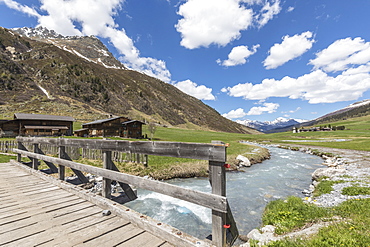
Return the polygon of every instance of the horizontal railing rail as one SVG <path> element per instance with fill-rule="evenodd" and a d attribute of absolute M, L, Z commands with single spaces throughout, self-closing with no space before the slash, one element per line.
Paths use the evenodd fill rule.
<path fill-rule="evenodd" d="M 133 200 L 137 198 L 130 185 L 166 195 L 186 201 L 212 209 L 212 243 L 217 246 L 222 246 L 230 245 L 235 241 L 238 236 L 238 231 L 229 206 L 226 195 L 225 163 L 226 161 L 226 145 L 221 142 L 213 142 L 212 144 L 196 143 L 170 142 L 131 141 L 111 140 L 50 138 L 30 137 L 17 137 L 18 147 L 12 150 L 18 154 L 18 161 L 21 162 L 21 156 L 26 156 L 32 160 L 31 165 L 34 169 L 38 169 L 39 160 L 43 160 L 50 168 L 54 172 L 59 172 L 59 179 L 64 180 L 65 174 L 65 167 L 70 167 L 83 183 L 89 182 L 82 172 L 90 173 L 103 177 L 103 186 L 102 195 L 107 198 L 111 198 L 111 181 L 117 181 L 121 186 L 130 200 Z M 139 154 L 186 158 L 205 160 L 209 160 L 209 178 L 212 188 L 212 193 L 207 193 L 188 189 L 167 183 L 127 174 L 119 172 L 112 159 L 112 151 L 129 152 Z M 103 154 L 103 168 L 88 165 L 79 163 L 72 160 L 66 151 L 66 147 L 77 147 L 98 150 L 102 150 Z M 58 147 L 59 157 L 52 157 L 44 154 L 40 146 L 45 147 L 45 145 L 55 146 Z"/>
<path fill-rule="evenodd" d="M 90 139 L 77 139 L 55 138 L 22 137 L 17 137 L 17 141 L 38 144 L 47 144 L 55 146 L 74 146 L 84 148 L 127 152 L 151 155 L 173 157 L 187 158 L 204 160 L 208 160 L 220 162 L 226 162 L 226 152 L 225 145 L 198 143 L 168 142 L 131 141 L 112 140 Z"/>
<path fill-rule="evenodd" d="M 62 159 L 34 153 L 17 149 L 12 150 L 20 154 L 33 158 L 72 168 L 74 169 L 104 177 L 109 179 L 133 185 L 137 187 L 166 195 L 206 207 L 225 213 L 227 212 L 227 206 L 226 197 L 211 194 L 192 190 L 173 185 L 155 180 L 148 179 L 106 169 Z"/>

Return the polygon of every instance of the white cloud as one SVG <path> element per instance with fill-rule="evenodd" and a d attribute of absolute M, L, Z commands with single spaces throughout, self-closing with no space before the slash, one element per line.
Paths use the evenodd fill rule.
<path fill-rule="evenodd" d="M 247 115 L 242 108 L 239 108 L 235 110 L 232 110 L 229 112 L 221 115 L 224 117 L 230 119 L 234 119 L 241 118 Z"/>
<path fill-rule="evenodd" d="M 236 39 L 240 38 L 242 30 L 245 30 L 252 25 L 253 17 L 253 11 L 244 7 L 239 4 L 239 0 L 189 0 L 182 4 L 179 8 L 178 14 L 184 17 L 175 25 L 177 31 L 182 35 L 181 45 L 189 49 L 193 49 L 201 47 L 207 47 L 212 44 L 223 46 Z"/>
<path fill-rule="evenodd" d="M 293 6 L 289 6 L 286 11 L 288 12 L 292 12 L 295 8 Z"/>
<path fill-rule="evenodd" d="M 263 103 L 263 106 L 253 107 L 251 108 L 247 114 L 248 115 L 261 115 L 266 112 L 269 113 L 274 113 L 278 109 L 280 105 L 276 103 Z"/>
<path fill-rule="evenodd" d="M 280 4 L 280 0 L 276 0 L 271 4 L 270 2 L 266 1 L 260 13 L 257 17 L 256 19 L 259 28 L 263 27 L 265 25 L 276 15 L 280 13 L 281 9 Z"/>
<path fill-rule="evenodd" d="M 349 38 L 343 39 L 338 40 L 333 43 L 327 48 L 317 53 L 315 59 L 309 61 L 314 67 L 314 69 L 321 69 L 327 72 L 333 72 L 342 71 L 348 69 L 352 65 L 359 65 L 364 64 L 370 61 L 370 42 L 366 42 L 361 38 L 358 37 L 353 39 Z"/>
<path fill-rule="evenodd" d="M 39 26 L 43 26 L 49 29 L 66 36 L 77 35 L 94 35 L 100 37 L 109 39 L 121 55 L 120 59 L 128 69 L 133 69 L 158 78 L 166 82 L 170 82 L 170 73 L 167 69 L 164 61 L 148 57 L 141 57 L 139 50 L 135 47 L 131 38 L 129 38 L 124 29 L 120 29 L 114 19 L 124 0 L 73 0 L 69 1 L 63 0 L 40 0 L 41 4 L 40 9 L 46 12 L 46 15 L 41 15 L 35 10 L 29 7 L 21 5 L 14 1 L 10 0 L 0 0 L 9 7 L 25 13 L 27 13 L 38 18 Z"/>
<path fill-rule="evenodd" d="M 269 55 L 264 61 L 263 63 L 266 69 L 274 69 L 282 65 L 291 60 L 300 56 L 304 53 L 311 48 L 315 40 L 312 38 L 313 34 L 309 31 L 308 31 L 299 35 L 297 34 L 293 36 L 284 36 L 281 44 L 275 44 L 270 48 Z"/>
<path fill-rule="evenodd" d="M 348 38 L 336 41 L 327 48 L 317 54 L 316 58 L 310 61 L 310 64 L 315 65 L 314 70 L 310 73 L 294 78 L 287 76 L 280 80 L 274 79 L 265 79 L 259 84 L 246 83 L 224 88 L 221 91 L 235 97 L 242 97 L 249 100 L 264 100 L 270 97 L 287 97 L 291 99 L 300 99 L 307 100 L 310 104 L 323 103 L 332 103 L 344 101 L 356 100 L 362 96 L 362 94 L 370 89 L 370 42 L 366 42 L 360 38 L 352 39 Z M 334 71 L 335 72 L 341 71 L 341 73 L 333 74 L 327 74 Z"/>
<path fill-rule="evenodd" d="M 294 110 L 287 111 L 290 113 L 294 113 L 302 109 L 300 108 L 302 107 L 298 107 Z"/>
<path fill-rule="evenodd" d="M 217 60 L 217 63 L 224 66 L 234 66 L 244 64 L 247 62 L 247 58 L 256 53 L 260 45 L 254 45 L 249 51 L 248 46 L 240 46 L 234 47 L 228 56 L 228 59 L 221 62 L 221 60 Z"/>
<path fill-rule="evenodd" d="M 259 4 L 257 5 L 263 4 L 263 1 L 265 0 L 242 0 L 240 1 L 246 3 L 250 5 Z"/>
<path fill-rule="evenodd" d="M 212 93 L 212 89 L 207 87 L 203 85 L 198 85 L 190 80 L 184 80 L 186 81 L 181 81 L 174 84 L 173 85 L 182 91 L 200 100 L 215 100 L 215 96 Z"/>
<path fill-rule="evenodd" d="M 18 3 L 18 2 L 11 0 L 0 0 L 0 3 L 4 3 L 7 7 L 21 12 L 26 14 L 30 16 L 38 17 L 40 16 L 36 10 L 28 6 L 23 5 Z"/>
<path fill-rule="evenodd" d="M 362 66 L 364 67 L 360 70 L 347 71 L 335 77 L 330 76 L 321 70 L 317 70 L 297 78 L 285 77 L 280 80 L 272 79 L 264 79 L 262 83 L 253 85 L 252 83 L 239 84 L 233 87 L 224 88 L 223 92 L 227 91 L 230 96 L 239 97 L 243 97 L 244 99 L 257 100 L 266 99 L 270 97 L 288 97 L 292 99 L 296 99 L 300 98 L 306 100 L 311 104 L 320 103 L 331 103 L 343 101 L 355 100 L 362 96 L 363 93 L 370 89 L 370 74 L 361 71 L 370 71 L 370 64 Z"/>

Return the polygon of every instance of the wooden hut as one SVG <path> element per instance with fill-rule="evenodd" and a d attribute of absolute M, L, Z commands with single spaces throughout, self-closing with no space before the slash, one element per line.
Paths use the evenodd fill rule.
<path fill-rule="evenodd" d="M 88 136 L 101 136 L 105 137 L 114 136 L 118 136 L 128 138 L 142 138 L 142 122 L 135 120 L 131 120 L 125 117 L 114 117 L 112 118 L 104 119 L 91 122 L 90 123 L 82 124 L 81 132 L 75 132 L 75 135 L 80 136 L 81 134 L 85 135 L 87 129 Z"/>
<path fill-rule="evenodd" d="M 51 136 L 72 135 L 73 131 L 73 123 L 75 120 L 73 117 L 65 116 L 45 115 L 39 114 L 15 113 L 14 115 L 14 119 L 5 121 L 4 120 L 0 121 L 0 136 L 4 137 L 27 136 Z"/>
<path fill-rule="evenodd" d="M 140 121 L 136 120 L 131 120 L 129 121 L 123 122 L 122 125 L 123 130 L 120 135 L 121 137 L 130 138 L 135 138 L 137 139 L 142 138 L 142 125 L 145 124 Z"/>

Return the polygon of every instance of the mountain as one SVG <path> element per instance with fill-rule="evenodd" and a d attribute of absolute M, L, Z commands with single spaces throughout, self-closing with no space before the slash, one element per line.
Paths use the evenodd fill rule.
<path fill-rule="evenodd" d="M 358 102 L 356 102 L 346 107 L 333 112 L 327 114 L 314 120 L 315 122 L 319 123 L 323 123 L 333 121 L 344 120 L 350 118 L 358 117 L 370 114 L 370 99 L 369 99 Z"/>
<path fill-rule="evenodd" d="M 96 37 L 65 37 L 45 29 L 23 29 L 11 30 L 0 27 L 0 117 L 10 119 L 14 112 L 35 113 L 72 116 L 82 122 L 106 118 L 110 115 L 123 116 L 142 121 L 150 122 L 154 121 L 162 125 L 198 129 L 250 134 L 259 132 L 222 117 L 217 111 L 195 98 L 184 93 L 172 85 L 133 70 L 126 69 L 120 62 L 116 60 L 104 45 Z"/>
<path fill-rule="evenodd" d="M 370 115 L 370 99 L 369 99 L 358 102 L 356 102 L 348 106 L 343 108 L 327 114 L 316 119 L 299 123 L 294 124 L 283 127 L 274 128 L 263 132 L 267 133 L 273 133 L 280 132 L 291 131 L 293 127 L 300 128 L 300 127 L 320 125 L 326 124 L 334 122 L 363 116 Z"/>
<path fill-rule="evenodd" d="M 99 39 L 94 36 L 70 36 L 66 37 L 59 34 L 52 30 L 42 27 L 32 28 L 24 27 L 22 28 L 15 28 L 11 30 L 19 34 L 24 37 L 27 37 L 31 39 L 48 43 L 52 44 L 63 50 L 70 52 L 88 61 L 105 66 L 107 68 L 125 69 L 122 63 L 117 60 L 109 51 L 106 47 Z"/>
<path fill-rule="evenodd" d="M 280 117 L 272 121 L 264 121 L 264 122 L 252 120 L 238 120 L 235 122 L 242 124 L 251 128 L 253 128 L 262 132 L 267 132 L 267 131 L 288 126 L 299 124 L 306 121 L 306 120 L 293 119 L 289 119 L 281 117 Z"/>

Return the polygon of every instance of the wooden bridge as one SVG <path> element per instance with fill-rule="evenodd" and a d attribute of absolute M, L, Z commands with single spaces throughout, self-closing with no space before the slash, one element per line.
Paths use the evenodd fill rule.
<path fill-rule="evenodd" d="M 17 160 L 6 164 L 0 164 L 0 245 L 9 246 L 126 246 L 223 246 L 232 245 L 238 236 L 238 232 L 226 196 L 225 168 L 226 154 L 226 145 L 220 142 L 209 144 L 169 142 L 158 142 L 74 139 L 17 137 L 18 147 L 12 151 L 18 154 Z M 136 195 L 130 185 L 167 195 L 212 209 L 212 240 L 200 240 L 168 225 L 136 212 L 122 205 L 111 200 L 111 181 L 117 181 L 124 191 L 129 200 L 136 200 Z M 112 151 L 117 151 L 148 155 L 153 155 L 209 160 L 210 182 L 212 186 L 212 193 L 206 193 L 187 189 L 166 183 L 126 174 L 119 172 L 112 159 Z M 82 148 L 103 150 L 103 168 L 90 166 L 72 161 L 65 148 L 72 146 Z M 65 182 L 65 167 L 70 167 L 83 184 L 89 182 L 83 172 L 103 176 L 103 189 L 102 196 L 90 193 L 86 190 L 69 183 Z M 41 144 L 45 145 L 57 146 L 59 150 L 59 158 L 46 155 L 40 148 Z M 43 160 L 48 167 L 50 173 L 58 173 L 58 179 L 38 170 L 39 160 Z M 27 166 L 21 163 L 21 156 L 27 156 L 32 162 Z"/>

